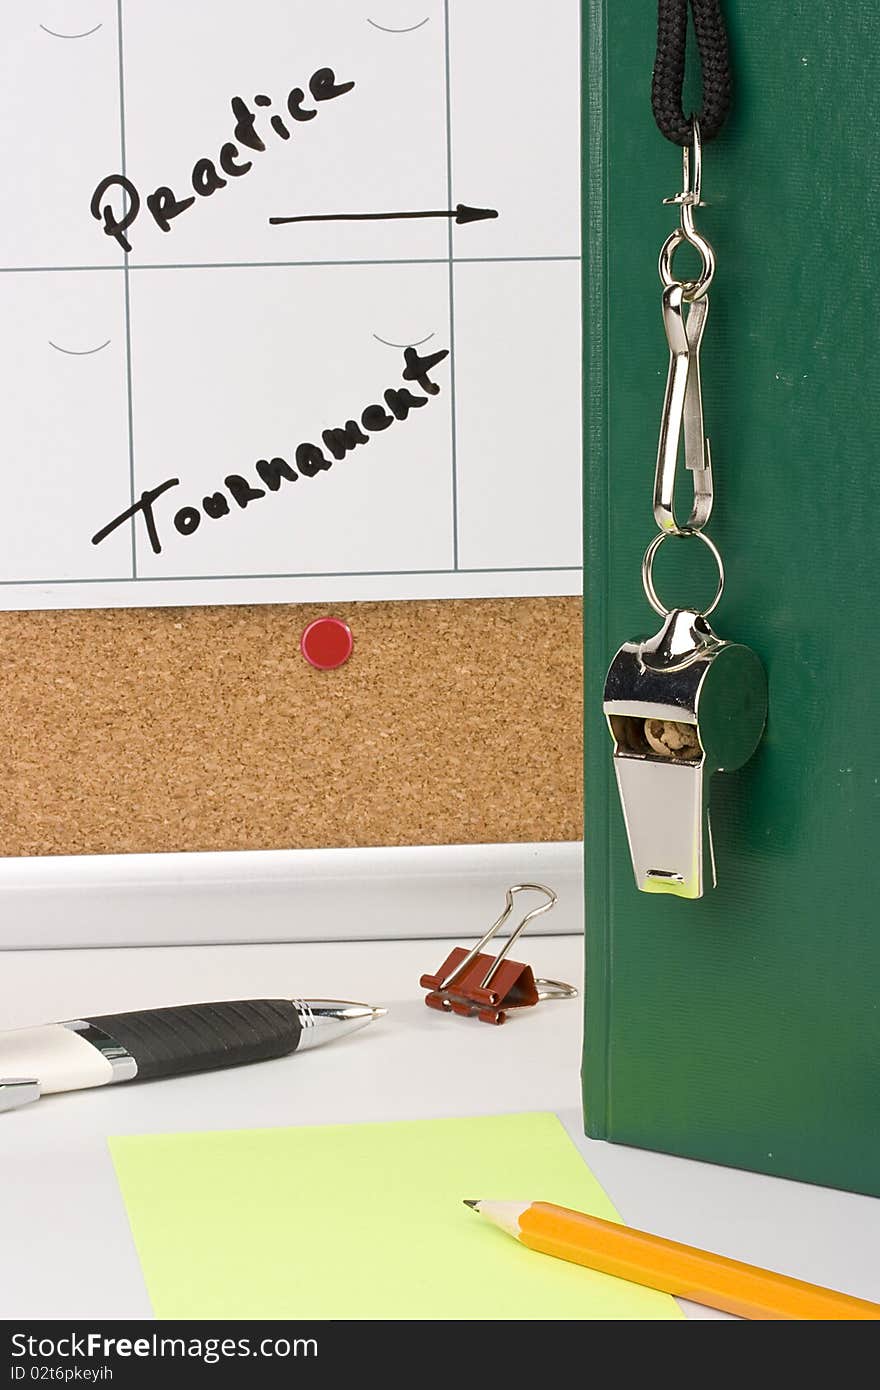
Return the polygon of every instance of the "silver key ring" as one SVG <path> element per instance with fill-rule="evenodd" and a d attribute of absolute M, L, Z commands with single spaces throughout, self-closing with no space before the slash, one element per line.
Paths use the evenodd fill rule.
<path fill-rule="evenodd" d="M 676 532 L 661 531 L 652 540 L 645 553 L 642 563 L 642 580 L 645 593 L 649 603 L 656 613 L 664 617 L 668 616 L 672 610 L 666 607 L 658 597 L 653 580 L 653 565 L 657 552 L 664 541 L 671 536 L 696 537 L 705 544 L 714 557 L 719 575 L 717 591 L 713 600 L 709 606 L 701 610 L 702 614 L 707 617 L 713 613 L 717 607 L 724 589 L 725 575 L 722 557 L 716 545 L 704 531 L 682 529 Z"/>

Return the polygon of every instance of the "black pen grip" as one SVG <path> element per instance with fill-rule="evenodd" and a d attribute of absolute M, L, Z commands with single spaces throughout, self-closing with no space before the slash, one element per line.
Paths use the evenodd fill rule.
<path fill-rule="evenodd" d="M 282 999 L 260 999 L 198 1004 L 107 1015 L 87 1020 L 128 1051 L 137 1062 L 137 1079 L 155 1079 L 267 1060 L 289 1054 L 296 1049 L 302 1032 L 298 1010 L 291 1001 Z"/>

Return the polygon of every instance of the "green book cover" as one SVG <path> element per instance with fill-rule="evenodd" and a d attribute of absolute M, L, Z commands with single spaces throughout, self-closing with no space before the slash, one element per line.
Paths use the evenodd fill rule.
<path fill-rule="evenodd" d="M 880 646 L 877 609 L 880 505 L 878 339 L 880 332 L 880 91 L 876 8 L 865 2 L 839 10 L 817 0 L 771 7 L 758 0 L 726 4 L 735 84 L 732 117 L 704 152 L 702 228 L 719 260 L 702 351 L 703 392 L 715 474 L 716 505 L 708 530 L 723 552 L 729 582 L 713 623 L 719 635 L 752 646 L 768 669 L 770 714 L 759 753 L 741 771 L 713 778 L 711 805 L 719 885 L 697 902 L 640 893 L 635 889 L 601 704 L 606 669 L 619 644 L 660 627 L 641 590 L 640 559 L 654 533 L 651 494 L 667 359 L 656 257 L 678 214 L 661 200 L 681 189 L 681 153 L 656 131 L 649 102 L 657 10 L 653 1 L 586 0 L 584 11 L 584 310 L 585 356 L 587 981 L 584 1080 L 586 1127 L 591 1136 L 880 1195 L 880 915 L 874 878 L 880 828 Z M 706 604 L 715 587 L 700 546 L 669 544 L 657 559 L 658 588 L 676 604 Z"/>

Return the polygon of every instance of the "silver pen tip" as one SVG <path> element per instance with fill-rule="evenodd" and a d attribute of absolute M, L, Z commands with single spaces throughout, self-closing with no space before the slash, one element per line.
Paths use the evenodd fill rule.
<path fill-rule="evenodd" d="M 294 999 L 293 1003 L 299 1013 L 302 1028 L 297 1051 L 317 1046 L 365 1027 L 384 1015 L 388 1011 L 383 1007 L 348 1001 L 320 999 Z"/>

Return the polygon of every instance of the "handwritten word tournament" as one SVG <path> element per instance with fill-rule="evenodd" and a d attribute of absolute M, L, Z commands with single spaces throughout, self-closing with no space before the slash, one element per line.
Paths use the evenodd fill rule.
<path fill-rule="evenodd" d="M 422 356 L 411 346 L 404 351 L 403 380 L 415 383 L 426 395 L 417 395 L 407 387 L 390 387 L 383 392 L 384 406 L 374 401 L 360 413 L 360 424 L 351 418 L 341 427 L 324 429 L 321 437 L 331 459 L 314 443 L 306 441 L 297 445 L 294 454 L 298 474 L 283 457 L 257 460 L 254 469 L 266 488 L 253 487 L 243 475 L 233 474 L 224 478 L 225 488 L 241 510 L 267 495 L 266 489 L 277 494 L 283 482 L 295 483 L 300 477 L 312 478 L 331 468 L 334 460 L 343 460 L 349 452 L 368 443 L 371 434 L 384 431 L 397 421 L 405 421 L 411 410 L 426 406 L 429 397 L 438 395 L 441 387 L 429 378 L 429 372 L 450 354 L 445 349 Z M 139 499 L 91 537 L 95 546 L 131 518 L 142 514 L 152 550 L 158 554 L 162 548 L 153 506 L 160 496 L 181 483 L 179 478 L 170 478 L 158 486 L 144 491 Z M 225 492 L 219 490 L 202 498 L 201 508 L 191 505 L 180 508 L 173 517 L 173 524 L 181 535 L 190 536 L 200 527 L 203 514 L 214 520 L 228 515 L 231 509 Z"/>

